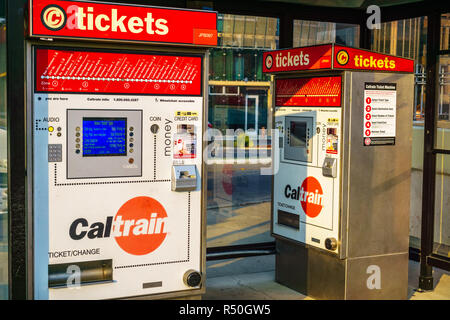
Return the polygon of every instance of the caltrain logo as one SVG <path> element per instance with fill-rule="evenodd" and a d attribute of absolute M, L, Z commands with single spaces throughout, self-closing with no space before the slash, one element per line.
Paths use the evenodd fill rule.
<path fill-rule="evenodd" d="M 82 218 L 77 219 L 71 224 L 69 232 L 70 237 L 74 240 L 80 240 L 86 238 L 90 239 L 114 237 L 120 248 L 126 252 L 133 255 L 145 255 L 154 251 L 159 248 L 167 236 L 168 222 L 168 216 L 163 206 L 156 200 L 149 197 L 142 196 L 131 199 L 121 206 L 116 215 L 107 217 L 105 222 L 95 222 L 89 225 L 88 219 Z"/>
<path fill-rule="evenodd" d="M 56 31 L 60 30 L 66 25 L 67 17 L 66 13 L 63 8 L 57 5 L 48 5 L 42 10 L 41 15 L 41 20 L 44 26 L 48 29 L 52 31 Z"/>
<path fill-rule="evenodd" d="M 318 216 L 322 210 L 323 206 L 323 190 L 318 180 L 311 176 L 305 179 L 300 186 L 296 188 L 292 188 L 289 184 L 285 187 L 285 194 L 286 198 L 288 198 L 301 201 L 300 202 L 303 210 L 307 216 L 313 218 Z"/>
<path fill-rule="evenodd" d="M 273 63 L 273 59 L 272 55 L 268 54 L 266 57 L 265 61 L 265 65 L 268 70 L 270 70 L 272 67 Z"/>
<path fill-rule="evenodd" d="M 349 59 L 349 55 L 346 50 L 341 50 L 337 53 L 336 58 L 337 62 L 342 66 L 346 65 L 348 63 Z"/>

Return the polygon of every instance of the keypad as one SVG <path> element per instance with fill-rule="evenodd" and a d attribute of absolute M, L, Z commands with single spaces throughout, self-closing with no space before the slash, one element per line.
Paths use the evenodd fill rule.
<path fill-rule="evenodd" d="M 48 147 L 48 162 L 62 162 L 62 144 L 49 144 Z"/>

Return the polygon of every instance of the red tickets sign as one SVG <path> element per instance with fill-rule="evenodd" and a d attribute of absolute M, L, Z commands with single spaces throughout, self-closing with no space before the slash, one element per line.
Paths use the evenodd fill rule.
<path fill-rule="evenodd" d="M 362 70 L 385 71 L 408 72 L 414 72 L 414 60 L 393 56 L 383 54 L 359 49 L 340 46 L 335 45 L 334 48 L 334 68 L 341 69 L 355 69 Z"/>
<path fill-rule="evenodd" d="M 51 49 L 36 49 L 35 83 L 37 92 L 100 93 L 142 94 L 163 95 L 202 95 L 202 58 L 198 56 L 184 56 L 109 52 L 99 51 L 87 51 Z"/>
<path fill-rule="evenodd" d="M 341 76 L 333 76 L 331 77 L 320 77 L 302 78 L 282 79 L 276 80 L 276 106 L 341 106 Z"/>
<path fill-rule="evenodd" d="M 264 53 L 263 73 L 272 73 L 298 71 L 324 69 L 338 69 L 384 71 L 397 72 L 414 72 L 414 60 L 383 54 L 355 48 L 346 47 L 332 44 L 273 51 Z"/>
<path fill-rule="evenodd" d="M 133 5 L 100 3 L 77 1 L 43 0 L 30 0 L 30 23 L 29 36 L 34 37 L 71 38 L 79 38 L 91 40 L 112 40 L 171 43 L 176 44 L 202 45 L 213 46 L 217 45 L 217 12 L 208 11 L 173 9 Z"/>
<path fill-rule="evenodd" d="M 305 70 L 322 69 L 331 68 L 332 62 L 332 45 L 322 45 L 318 46 L 273 51 L 264 53 L 263 57 L 264 61 L 263 68 L 263 72 L 271 72 L 290 71 Z"/>

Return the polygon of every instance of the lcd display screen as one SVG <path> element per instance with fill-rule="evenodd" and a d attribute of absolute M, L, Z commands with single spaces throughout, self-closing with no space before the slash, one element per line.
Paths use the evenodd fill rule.
<path fill-rule="evenodd" d="M 82 136 L 83 154 L 84 157 L 91 156 L 125 156 L 127 153 L 127 118 L 83 118 Z"/>
<path fill-rule="evenodd" d="M 307 128 L 307 124 L 308 123 L 304 122 L 291 121 L 290 124 L 290 146 L 293 147 L 306 147 L 306 141 L 307 139 L 306 134 Z"/>

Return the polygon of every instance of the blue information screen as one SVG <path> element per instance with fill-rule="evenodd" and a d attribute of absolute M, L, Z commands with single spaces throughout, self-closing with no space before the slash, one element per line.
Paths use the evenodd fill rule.
<path fill-rule="evenodd" d="M 83 146 L 83 156 L 119 156 L 126 155 L 126 138 L 127 118 L 83 118 L 83 138 L 82 142 Z"/>

